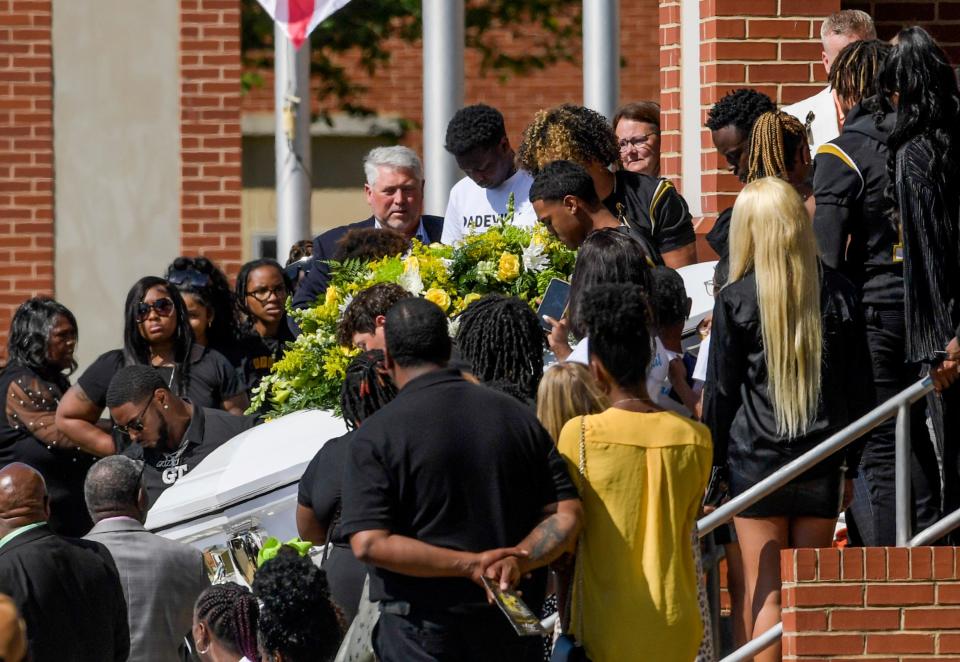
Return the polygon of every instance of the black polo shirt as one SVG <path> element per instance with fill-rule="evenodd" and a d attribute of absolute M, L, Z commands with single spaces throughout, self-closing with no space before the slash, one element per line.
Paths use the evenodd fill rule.
<path fill-rule="evenodd" d="M 696 237 L 688 207 L 686 202 L 669 180 L 623 170 L 615 172 L 615 189 L 603 202 L 607 209 L 632 228 L 646 236 L 660 254 L 673 251 L 695 242 Z"/>
<path fill-rule="evenodd" d="M 443 548 L 475 552 L 518 544 L 542 519 L 544 506 L 578 496 L 565 466 L 551 439 L 531 410 L 512 398 L 488 388 L 464 381 L 458 370 L 442 369 L 410 381 L 392 402 L 364 421 L 350 442 L 343 480 L 341 531 L 346 537 L 363 530 L 384 529 Z M 479 586 L 464 578 L 414 578 L 378 568 L 371 568 L 371 600 L 404 601 L 418 609 L 445 610 L 485 605 L 485 594 Z M 543 569 L 521 585 L 526 600 L 537 609 L 543 598 L 546 576 Z"/>
<path fill-rule="evenodd" d="M 233 437 L 254 426 L 257 420 L 255 416 L 235 416 L 219 410 L 194 406 L 190 423 L 185 431 L 183 440 L 177 450 L 169 452 L 154 448 L 149 450 L 135 443 L 122 453 L 127 456 L 145 463 L 143 475 L 151 506 L 155 503 L 160 494 L 195 467 L 211 453 Z"/>

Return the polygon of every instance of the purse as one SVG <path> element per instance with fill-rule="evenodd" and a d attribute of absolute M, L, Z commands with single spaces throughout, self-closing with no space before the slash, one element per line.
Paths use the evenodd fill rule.
<path fill-rule="evenodd" d="M 571 632 L 564 632 L 557 636 L 549 662 L 591 662 L 585 649 Z M 578 540 L 577 552 L 574 565 L 571 590 L 575 585 L 577 599 L 574 603 L 578 611 L 578 621 L 582 629 L 583 615 L 583 589 L 581 564 L 582 554 L 581 544 Z M 585 479 L 586 460 L 585 443 L 585 416 L 581 417 L 578 466 L 579 486 L 582 495 Z M 574 594 L 572 590 L 568 592 L 572 597 Z M 559 621 L 557 627 L 561 627 Z"/>

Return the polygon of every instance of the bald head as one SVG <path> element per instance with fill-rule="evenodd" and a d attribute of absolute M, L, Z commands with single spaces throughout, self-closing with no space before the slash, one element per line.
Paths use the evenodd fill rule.
<path fill-rule="evenodd" d="M 0 470 L 0 531 L 3 535 L 10 530 L 29 524 L 46 520 L 49 514 L 47 493 L 45 483 L 39 472 L 24 463 L 12 463 Z"/>

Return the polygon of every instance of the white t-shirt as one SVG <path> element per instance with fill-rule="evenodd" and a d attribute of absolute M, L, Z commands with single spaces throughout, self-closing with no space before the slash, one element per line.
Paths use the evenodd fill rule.
<path fill-rule="evenodd" d="M 506 180 L 499 187 L 484 189 L 468 177 L 461 179 L 451 190 L 444 220 L 441 243 L 451 245 L 462 239 L 468 234 L 483 232 L 498 224 L 506 212 L 509 196 L 513 192 L 515 210 L 513 220 L 514 225 L 525 227 L 532 227 L 536 221 L 536 215 L 529 200 L 529 190 L 533 181 L 531 176 L 523 170 L 518 170 L 515 174 Z"/>
<path fill-rule="evenodd" d="M 707 335 L 701 342 L 698 352 L 696 364 L 692 375 L 693 379 L 702 382 L 706 382 L 707 378 L 707 370 L 709 355 L 710 341 L 711 335 Z"/>
<path fill-rule="evenodd" d="M 815 155 L 818 148 L 823 144 L 838 137 L 840 133 L 837 111 L 830 86 L 828 86 L 815 95 L 791 105 L 784 106 L 782 110 L 798 119 L 801 123 L 806 124 L 808 116 L 812 113 L 810 129 L 813 139 L 810 145 L 811 154 Z"/>
<path fill-rule="evenodd" d="M 659 338 L 654 338 L 654 355 L 647 373 L 646 384 L 648 394 L 653 401 L 662 408 L 688 415 L 689 413 L 685 406 L 670 397 L 672 386 L 669 379 L 669 364 L 674 359 L 679 358 L 683 355 L 666 349 Z M 589 348 L 588 338 L 583 338 L 574 348 L 567 361 L 589 365 Z"/>

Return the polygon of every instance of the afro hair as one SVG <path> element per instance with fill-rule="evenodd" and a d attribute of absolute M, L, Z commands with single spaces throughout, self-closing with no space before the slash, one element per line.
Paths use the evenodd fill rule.
<path fill-rule="evenodd" d="M 766 95 L 753 89 L 737 89 L 727 94 L 717 102 L 713 106 L 708 112 L 708 117 L 705 126 L 712 131 L 718 130 L 730 125 L 734 125 L 748 137 L 758 117 L 764 113 L 776 110 L 776 104 Z"/>
<path fill-rule="evenodd" d="M 496 146 L 506 135 L 504 119 L 502 114 L 494 108 L 483 104 L 476 104 L 460 109 L 449 122 L 446 133 L 445 144 L 445 149 L 455 156 L 461 156 L 477 148 L 488 148 Z"/>
<path fill-rule="evenodd" d="M 593 161 L 607 167 L 619 159 L 619 145 L 613 129 L 602 114 L 585 107 L 568 104 L 564 104 L 547 110 L 540 110 L 525 130 L 516 156 L 518 166 L 535 176 L 548 163 L 559 160 L 572 161 L 586 167 Z"/>

